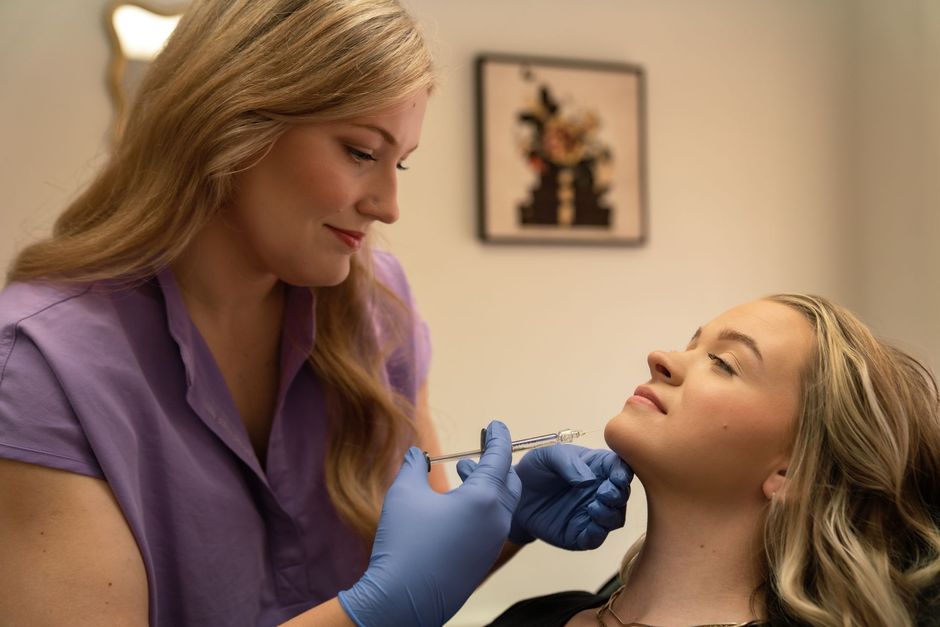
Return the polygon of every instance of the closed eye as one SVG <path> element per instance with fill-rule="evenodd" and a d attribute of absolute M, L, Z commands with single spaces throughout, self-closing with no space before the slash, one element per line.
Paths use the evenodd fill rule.
<path fill-rule="evenodd" d="M 350 146 L 346 146 L 346 149 L 354 161 L 358 162 L 369 161 L 374 162 L 378 160 L 372 155 L 366 152 L 362 151 Z"/>
<path fill-rule="evenodd" d="M 708 358 L 719 368 L 725 371 L 730 375 L 735 375 L 736 373 L 733 367 L 730 365 L 723 359 L 712 353 L 707 353 Z"/>
<path fill-rule="evenodd" d="M 378 160 L 374 155 L 350 146 L 345 146 L 348 152 L 357 163 L 368 161 L 371 162 L 377 162 Z M 396 168 L 400 171 L 406 171 L 410 168 L 404 163 L 400 162 L 396 164 Z"/>

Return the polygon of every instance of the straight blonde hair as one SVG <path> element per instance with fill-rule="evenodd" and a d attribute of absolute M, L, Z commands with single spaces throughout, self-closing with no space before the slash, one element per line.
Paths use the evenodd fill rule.
<path fill-rule="evenodd" d="M 233 175 L 260 159 L 291 124 L 352 118 L 382 110 L 435 85 L 431 55 L 415 21 L 395 0 L 195 0 L 143 80 L 124 129 L 107 164 L 87 188 L 61 213 L 50 237 L 24 248 L 12 263 L 7 278 L 11 281 L 47 280 L 72 282 L 125 281 L 129 284 L 148 279 L 179 257 L 196 235 L 226 204 L 232 192 Z M 396 466 L 404 445 L 415 440 L 413 406 L 384 382 L 384 361 L 394 346 L 378 346 L 369 307 L 388 317 L 399 341 L 411 321 L 411 311 L 373 277 L 366 250 L 362 260 L 354 258 L 349 278 L 339 286 L 317 290 L 317 341 L 309 361 L 327 384 L 333 420 L 326 465 L 328 492 L 340 516 L 368 542 L 373 537 L 391 468 Z"/>

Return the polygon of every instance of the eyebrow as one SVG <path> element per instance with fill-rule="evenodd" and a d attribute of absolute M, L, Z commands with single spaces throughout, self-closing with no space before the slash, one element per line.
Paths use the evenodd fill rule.
<path fill-rule="evenodd" d="M 358 123 L 352 123 L 353 126 L 373 131 L 381 135 L 386 142 L 391 146 L 396 147 L 399 145 L 397 140 L 392 134 L 382 127 L 370 124 Z M 406 152 L 409 154 L 417 149 L 418 145 L 416 145 Z"/>
<path fill-rule="evenodd" d="M 394 136 L 389 132 L 381 127 L 369 124 L 357 123 L 353 123 L 353 126 L 370 130 L 380 134 L 384 138 L 386 142 L 393 146 L 397 146 L 398 143 Z"/>
<path fill-rule="evenodd" d="M 739 331 L 732 329 L 723 329 L 718 336 L 718 340 L 733 341 L 741 343 L 748 347 L 763 364 L 763 357 L 761 352 L 755 339 Z M 690 344 L 695 343 L 699 338 L 703 329 L 699 327 L 691 339 Z"/>

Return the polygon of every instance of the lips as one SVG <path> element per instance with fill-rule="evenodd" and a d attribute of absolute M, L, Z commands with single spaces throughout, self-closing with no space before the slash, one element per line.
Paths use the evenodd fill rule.
<path fill-rule="evenodd" d="M 366 234 L 360 231 L 347 230 L 329 225 L 325 225 L 337 238 L 352 249 L 357 250 L 361 247 L 362 241 Z"/>
<path fill-rule="evenodd" d="M 660 400 L 650 388 L 646 386 L 639 386 L 634 393 L 634 397 L 639 397 L 639 399 L 644 399 L 657 408 L 661 413 L 666 414 L 668 413 Z"/>

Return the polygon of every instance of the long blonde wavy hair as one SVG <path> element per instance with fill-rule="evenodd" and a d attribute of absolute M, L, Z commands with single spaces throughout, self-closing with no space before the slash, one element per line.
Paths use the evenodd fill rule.
<path fill-rule="evenodd" d="M 291 124 L 353 118 L 393 106 L 420 90 L 433 90 L 434 72 L 430 53 L 414 19 L 394 0 L 195 0 L 144 77 L 124 129 L 102 171 L 57 219 L 51 236 L 22 250 L 9 268 L 8 280 L 48 280 L 78 282 L 105 280 L 145 281 L 178 258 L 201 229 L 226 205 L 232 191 L 233 175 L 261 158 Z M 370 302 L 389 318 L 388 327 L 404 329 L 411 314 L 372 274 L 367 251 L 354 259 L 348 280 L 335 287 L 317 289 L 317 342 L 309 360 L 328 387 L 333 420 L 326 464 L 329 495 L 340 516 L 368 542 L 374 534 L 383 497 L 404 442 L 415 440 L 413 406 L 383 382 L 384 362 L 391 349 L 373 341 L 373 326 L 366 307 Z"/>
<path fill-rule="evenodd" d="M 823 627 L 905 627 L 916 624 L 918 611 L 934 600 L 940 575 L 940 399 L 935 378 L 915 357 L 879 339 L 849 311 L 820 297 L 782 293 L 767 298 L 802 312 L 815 331 L 815 350 L 803 377 L 800 415 L 783 499 L 775 499 L 767 515 L 765 541 L 768 569 L 768 608 L 772 622 L 800 622 Z"/>
<path fill-rule="evenodd" d="M 766 579 L 751 600 L 754 607 L 765 606 L 770 625 L 829 627 L 911 627 L 918 624 L 919 614 L 936 606 L 940 583 L 940 401 L 937 384 L 930 371 L 911 355 L 876 338 L 854 314 L 822 297 L 799 294 L 775 294 L 765 299 L 797 309 L 810 323 L 815 333 L 815 347 L 801 379 L 802 396 L 784 497 L 770 501 L 764 528 L 764 553 L 758 556 Z M 627 551 L 619 574 L 625 583 L 643 547 L 642 538 Z"/>

